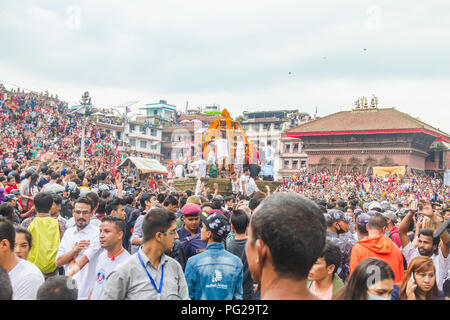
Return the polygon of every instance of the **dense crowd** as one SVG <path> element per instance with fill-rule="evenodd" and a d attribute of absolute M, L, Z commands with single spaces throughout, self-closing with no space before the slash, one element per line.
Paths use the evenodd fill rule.
<path fill-rule="evenodd" d="M 117 167 L 124 157 L 118 150 L 119 142 L 87 121 L 86 138 L 87 167 L 82 171 L 80 163 L 81 118 L 70 113 L 66 103 L 47 95 L 9 91 L 0 87 L 1 126 L 0 215 L 0 299 L 61 300 L 135 300 L 139 299 L 226 300 L 292 299 L 397 300 L 437 300 L 449 298 L 450 275 L 448 223 L 450 215 L 450 191 L 440 178 L 414 175 L 378 177 L 356 173 L 329 172 L 315 173 L 301 172 L 279 183 L 276 190 L 258 187 L 259 181 L 273 181 L 271 145 L 261 150 L 262 158 L 249 165 L 244 157 L 234 171 L 226 171 L 228 163 L 217 152 L 222 143 L 217 141 L 214 153 L 206 159 L 198 155 L 172 168 L 168 179 L 149 178 L 145 182 L 137 171 Z M 223 169 L 230 178 L 231 194 L 220 194 L 218 184 L 208 186 L 202 178 L 217 176 Z M 195 190 L 175 190 L 173 180 L 186 177 L 196 180 Z"/>

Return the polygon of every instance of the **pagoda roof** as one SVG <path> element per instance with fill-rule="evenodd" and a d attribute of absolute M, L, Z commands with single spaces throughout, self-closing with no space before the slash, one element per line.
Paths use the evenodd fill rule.
<path fill-rule="evenodd" d="M 384 108 L 382 109 L 376 109 L 345 111 L 338 112 L 318 119 L 310 121 L 293 128 L 286 131 L 286 136 L 301 138 L 303 136 L 326 135 L 361 134 L 392 133 L 408 133 L 420 132 L 432 135 L 442 141 L 450 141 L 450 136 L 446 133 L 423 122 L 393 108 Z"/>

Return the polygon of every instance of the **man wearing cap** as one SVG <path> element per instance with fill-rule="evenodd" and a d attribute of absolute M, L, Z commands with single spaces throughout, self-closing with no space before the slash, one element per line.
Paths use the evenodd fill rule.
<path fill-rule="evenodd" d="M 184 223 L 182 227 L 177 230 L 178 235 L 185 254 L 186 260 L 193 256 L 204 251 L 206 247 L 206 242 L 202 241 L 201 237 L 200 218 L 201 207 L 199 205 L 192 203 L 188 203 L 181 208 L 182 217 L 181 218 Z"/>
<path fill-rule="evenodd" d="M 390 239 L 400 248 L 401 248 L 401 242 L 398 229 L 396 225 L 397 221 L 397 217 L 394 212 L 390 210 L 386 210 L 386 211 L 381 213 L 382 216 L 386 218 L 387 222 L 387 230 L 385 235 Z"/>
<path fill-rule="evenodd" d="M 241 300 L 243 296 L 243 289 L 242 285 L 243 277 L 243 265 L 240 258 L 225 250 L 222 243 L 231 229 L 228 220 L 219 210 L 210 214 L 203 212 L 199 215 L 202 221 L 201 240 L 207 243 L 205 252 L 200 253 L 190 258 L 187 263 L 185 273 L 189 291 L 189 297 L 194 300 Z"/>
<path fill-rule="evenodd" d="M 336 209 L 329 209 L 325 216 L 327 223 L 327 234 L 326 238 L 335 244 L 338 245 L 341 250 L 342 256 L 342 261 L 341 266 L 337 271 L 340 278 L 345 281 L 349 272 L 350 257 L 353 246 L 356 242 L 354 238 L 351 234 L 347 234 L 349 230 L 349 224 L 351 220 L 343 211 Z"/>

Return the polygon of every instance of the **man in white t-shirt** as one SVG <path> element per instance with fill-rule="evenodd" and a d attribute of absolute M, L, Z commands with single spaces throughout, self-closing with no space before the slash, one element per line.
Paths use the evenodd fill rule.
<path fill-rule="evenodd" d="M 432 259 L 433 262 L 436 269 L 436 279 L 439 290 L 443 290 L 443 283 L 450 267 L 449 248 L 448 243 L 450 239 L 447 231 L 444 231 L 439 237 L 435 238 L 433 236 L 434 232 L 433 229 L 424 229 L 420 230 L 418 240 L 418 246 L 416 249 L 411 242 L 407 234 L 408 228 L 415 212 L 414 210 L 410 210 L 401 222 L 399 228 L 399 232 L 401 243 L 401 251 L 407 262 L 409 264 L 412 259 L 419 256 L 426 256 Z M 421 211 L 420 209 L 417 214 L 429 217 L 437 224 L 443 223 L 440 221 L 434 221 L 435 217 L 430 203 L 425 203 Z M 442 245 L 439 247 L 440 240 L 442 240 Z"/>
<path fill-rule="evenodd" d="M 97 268 L 95 273 L 96 275 L 96 280 L 89 296 L 89 300 L 99 300 L 103 292 L 103 287 L 107 277 L 114 268 L 121 263 L 129 258 L 130 254 L 122 247 L 122 242 L 125 231 L 125 225 L 123 220 L 114 216 L 106 216 L 102 221 L 100 228 L 100 244 L 103 249 L 105 249 L 100 255 L 98 259 Z"/>
<path fill-rule="evenodd" d="M 224 165 L 225 165 L 225 170 L 228 170 L 229 162 L 229 157 L 228 142 L 225 138 L 224 134 L 222 132 L 221 134 L 221 138 L 216 141 L 217 153 L 219 176 L 220 178 L 220 175 Z"/>
<path fill-rule="evenodd" d="M 248 180 L 245 186 L 246 188 L 246 195 L 250 197 L 251 197 L 253 193 L 259 191 L 259 189 L 256 184 L 255 180 L 250 176 L 249 176 Z"/>
<path fill-rule="evenodd" d="M 33 263 L 19 258 L 14 254 L 15 236 L 15 230 L 12 224 L 2 216 L 0 216 L 0 266 L 8 272 L 13 292 L 13 300 L 35 300 L 39 288 L 45 281 L 42 272 Z"/>
<path fill-rule="evenodd" d="M 197 160 L 194 162 L 190 164 L 190 165 L 195 167 L 198 174 L 200 174 L 201 179 L 202 178 L 206 177 L 206 168 L 207 164 L 206 161 L 199 156 L 198 156 Z"/>
<path fill-rule="evenodd" d="M 267 145 L 264 149 L 264 153 L 265 157 L 264 157 L 266 165 L 267 164 L 273 166 L 274 154 L 275 153 L 274 149 L 271 145 L 271 141 L 269 140 L 267 143 Z"/>
<path fill-rule="evenodd" d="M 183 178 L 184 174 L 184 166 L 182 164 L 178 164 L 175 168 L 175 178 Z"/>
<path fill-rule="evenodd" d="M 74 208 L 72 212 L 75 220 L 76 226 L 66 230 L 59 246 L 56 261 L 58 267 L 64 266 L 64 269 L 67 276 L 71 276 L 76 271 L 80 271 L 72 278 L 76 280 L 78 287 L 78 300 L 86 300 L 92 288 L 96 278 L 95 274 L 98 257 L 102 250 L 99 240 L 99 228 L 89 223 L 93 213 L 92 214 L 93 205 L 92 200 L 86 197 L 82 197 L 75 200 Z M 75 270 L 69 270 L 74 266 Z"/>
<path fill-rule="evenodd" d="M 247 165 L 245 168 L 244 166 L 244 171 L 239 180 L 239 192 L 244 195 L 247 196 L 247 185 L 250 178 L 250 169 Z"/>
<path fill-rule="evenodd" d="M 243 170 L 243 166 L 245 162 L 245 144 L 241 136 L 239 136 L 238 141 L 236 148 L 236 154 L 235 167 L 235 171 L 240 174 Z"/>

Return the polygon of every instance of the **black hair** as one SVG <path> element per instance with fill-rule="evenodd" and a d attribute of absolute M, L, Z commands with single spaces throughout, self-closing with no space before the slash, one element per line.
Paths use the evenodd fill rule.
<path fill-rule="evenodd" d="M 224 199 L 224 201 L 225 203 L 230 201 L 234 199 L 233 198 L 229 196 L 226 196 Z"/>
<path fill-rule="evenodd" d="M 209 202 L 206 202 L 202 204 L 201 207 L 201 208 L 203 212 L 203 208 L 209 206 L 207 207 L 212 207 L 210 208 L 214 209 L 214 207 L 213 203 Z"/>
<path fill-rule="evenodd" d="M 158 194 L 156 197 L 158 202 L 162 204 L 163 204 L 164 200 L 165 202 L 166 197 L 165 195 L 161 193 L 162 194 Z"/>
<path fill-rule="evenodd" d="M 251 198 L 248 205 L 249 209 L 253 211 L 255 209 L 259 206 L 261 202 L 260 200 L 255 198 Z"/>
<path fill-rule="evenodd" d="M 117 210 L 120 205 L 125 205 L 125 201 L 121 199 L 117 198 L 113 198 L 115 199 L 106 202 L 105 210 L 107 216 L 111 215 L 111 214 L 113 210 Z"/>
<path fill-rule="evenodd" d="M 125 224 L 124 220 L 120 218 L 115 216 L 107 215 L 101 220 L 102 224 L 104 222 L 109 222 L 115 225 L 116 229 L 120 232 L 121 231 L 125 234 Z"/>
<path fill-rule="evenodd" d="M 101 198 L 106 199 L 108 199 L 110 196 L 110 192 L 108 190 L 104 190 L 103 192 L 102 190 L 101 197 Z"/>
<path fill-rule="evenodd" d="M 192 195 L 193 195 L 193 194 L 192 190 L 188 189 L 185 191 L 185 192 L 188 198 L 189 197 Z"/>
<path fill-rule="evenodd" d="M 78 291 L 75 280 L 64 275 L 60 276 L 49 277 L 40 287 L 37 292 L 36 300 L 77 300 L 78 296 Z"/>
<path fill-rule="evenodd" d="M 88 204 L 90 207 L 91 212 L 95 207 L 92 200 L 86 196 L 87 197 L 81 197 L 75 200 L 74 205 L 73 204 L 74 208 L 77 203 L 81 203 Z"/>
<path fill-rule="evenodd" d="M 234 228 L 236 232 L 236 234 L 245 234 L 246 231 L 249 224 L 249 218 L 247 214 L 243 210 L 237 209 L 232 212 L 231 217 L 231 224 Z"/>
<path fill-rule="evenodd" d="M 14 249 L 15 243 L 15 230 L 13 224 L 3 216 L 0 216 L 0 241 L 1 241 L 5 239 L 10 243 L 10 247 L 11 253 Z"/>
<path fill-rule="evenodd" d="M 100 199 L 97 193 L 93 192 L 90 192 L 86 194 L 86 197 L 90 199 L 91 199 L 91 200 L 93 204 L 92 210 L 93 209 L 98 205 Z"/>
<path fill-rule="evenodd" d="M 439 246 L 440 241 L 440 237 L 436 237 L 436 238 L 432 235 L 434 235 L 434 230 L 429 228 L 423 228 L 425 229 L 421 229 L 419 233 L 419 237 L 421 235 L 431 237 L 433 240 L 433 246 Z"/>
<path fill-rule="evenodd" d="M 179 207 L 181 208 L 185 205 L 187 201 L 187 197 L 184 197 L 184 196 L 180 198 L 179 203 Z"/>
<path fill-rule="evenodd" d="M 131 206 L 132 202 L 133 204 L 134 198 L 132 195 L 128 195 L 124 197 L 124 199 L 126 203 L 126 204 L 130 204 Z"/>
<path fill-rule="evenodd" d="M 218 199 L 214 199 L 212 200 L 213 208 L 213 209 L 220 210 L 221 210 L 222 205 L 222 201 Z"/>
<path fill-rule="evenodd" d="M 52 206 L 54 201 L 52 193 L 48 192 L 39 192 L 39 193 L 35 195 L 33 199 L 36 211 L 39 213 L 48 213 L 50 210 Z"/>
<path fill-rule="evenodd" d="M 140 204 L 143 210 L 144 208 L 145 210 L 145 201 L 150 201 L 150 199 L 155 195 L 151 193 L 146 193 L 142 194 L 142 195 L 140 199 Z"/>
<path fill-rule="evenodd" d="M 144 243 L 151 239 L 155 236 L 157 232 L 166 232 L 170 228 L 172 224 L 176 219 L 176 215 L 168 210 L 164 208 L 153 208 L 149 213 L 145 215 L 142 227 L 143 237 L 143 241 Z"/>
<path fill-rule="evenodd" d="M 0 216 L 2 216 L 8 219 L 9 221 L 14 222 L 14 217 L 13 219 L 14 213 L 14 207 L 9 202 L 5 202 L 1 204 L 0 205 Z"/>
<path fill-rule="evenodd" d="M 97 208 L 96 213 L 101 214 L 106 214 L 106 208 L 107 200 L 103 199 L 100 199 L 99 204 Z"/>
<path fill-rule="evenodd" d="M 327 240 L 325 246 L 325 247 L 320 257 L 324 259 L 326 263 L 326 267 L 333 265 L 335 266 L 333 273 L 333 276 L 335 272 L 336 273 L 341 264 L 342 256 L 341 250 L 340 250 L 339 246 L 338 246 L 329 240 Z"/>
<path fill-rule="evenodd" d="M 326 237 L 326 228 L 325 217 L 317 205 L 312 200 L 294 193 L 275 193 L 264 199 L 259 208 L 253 215 L 250 226 L 254 237 L 250 240 L 254 243 L 257 239 L 261 239 L 269 248 L 271 253 L 275 271 L 281 275 L 302 279 L 306 278 L 311 268 L 324 249 Z M 297 263 L 302 260 L 301 264 Z"/>
<path fill-rule="evenodd" d="M 62 197 L 58 194 L 52 193 L 53 202 L 57 205 L 62 204 Z"/>
<path fill-rule="evenodd" d="M 366 300 L 368 287 L 370 286 L 369 278 L 373 276 L 377 270 L 377 280 L 381 281 L 387 279 L 395 279 L 394 273 L 388 264 L 384 260 L 377 258 L 366 258 L 361 261 L 351 275 L 347 283 L 336 296 L 336 299 L 349 300 Z"/>
<path fill-rule="evenodd" d="M 51 176 L 51 180 L 56 180 L 60 178 L 60 174 L 56 172 L 52 172 Z"/>
<path fill-rule="evenodd" d="M 16 234 L 19 233 L 20 233 L 24 234 L 30 249 L 32 246 L 32 235 L 29 230 L 21 226 L 15 226 L 15 230 Z"/>
<path fill-rule="evenodd" d="M 11 281 L 8 273 L 5 269 L 0 266 L 0 301 L 11 300 L 12 300 L 13 295 L 13 291 Z"/>
<path fill-rule="evenodd" d="M 166 198 L 165 199 L 163 204 L 166 208 L 170 204 L 175 206 L 178 205 L 178 201 L 174 196 L 170 195 Z"/>

